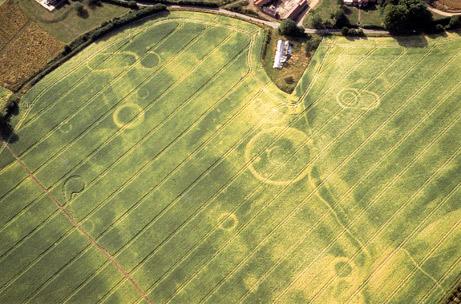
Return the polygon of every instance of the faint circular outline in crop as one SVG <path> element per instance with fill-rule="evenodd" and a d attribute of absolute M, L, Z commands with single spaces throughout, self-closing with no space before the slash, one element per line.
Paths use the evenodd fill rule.
<path fill-rule="evenodd" d="M 229 231 L 234 229 L 238 224 L 239 221 L 238 220 L 237 216 L 233 213 L 227 212 L 223 212 L 218 218 L 218 227 L 223 230 Z M 229 223 L 229 221 L 231 225 L 228 228 L 225 224 L 226 222 Z"/>
<path fill-rule="evenodd" d="M 148 69 L 152 69 L 160 65 L 161 61 L 161 59 L 160 55 L 156 52 L 152 51 L 148 51 L 144 57 L 139 60 L 139 62 L 142 68 Z M 149 55 L 154 55 L 156 59 L 156 61 L 154 65 L 150 66 L 146 66 L 143 62 L 147 57 L 145 57 Z"/>
<path fill-rule="evenodd" d="M 295 146 L 298 148 L 300 144 L 305 146 L 308 151 L 311 145 L 305 145 L 305 142 L 310 140 L 306 133 L 303 132 L 298 129 L 289 127 L 286 130 L 282 127 L 273 127 L 262 131 L 255 135 L 247 144 L 244 153 L 245 161 L 250 163 L 248 167 L 253 176 L 264 183 L 281 186 L 300 181 L 308 175 L 311 166 L 309 165 L 304 168 L 300 171 L 295 169 L 296 177 L 277 180 L 272 177 L 267 177 L 254 166 L 254 161 L 251 160 L 253 156 L 252 152 L 257 145 L 257 141 L 267 134 L 275 133 L 276 135 L 281 129 L 283 134 L 278 140 L 279 142 L 282 137 L 291 141 L 295 141 Z M 265 150 L 267 153 L 272 154 L 274 147 Z M 309 163 L 309 161 L 302 165 L 304 166 Z M 289 167 L 290 162 L 285 165 Z M 273 147 L 273 142 L 269 145 Z"/>
<path fill-rule="evenodd" d="M 120 128 L 132 129 L 140 125 L 144 120 L 144 110 L 142 107 L 135 103 L 125 103 L 116 108 L 112 116 L 113 116 L 113 120 L 116 126 Z M 129 122 L 123 122 L 120 118 L 119 116 L 122 110 L 127 109 L 125 108 L 130 108 L 136 112 L 135 117 Z"/>
<path fill-rule="evenodd" d="M 59 129 L 59 131 L 65 134 L 69 133 L 72 129 L 72 124 L 69 123 L 69 121 L 64 121 L 60 124 Z"/>
<path fill-rule="evenodd" d="M 137 94 L 139 98 L 144 99 L 142 100 L 146 100 L 150 95 L 150 90 L 146 87 L 142 87 L 136 91 Z"/>
<path fill-rule="evenodd" d="M 352 109 L 369 110 L 374 109 L 378 107 L 380 103 L 380 99 L 379 95 L 371 91 L 364 89 L 348 88 L 344 88 L 338 92 L 336 96 L 336 100 L 340 107 L 344 109 Z M 368 101 L 366 96 L 370 99 Z"/>
<path fill-rule="evenodd" d="M 336 98 L 338 103 L 342 106 L 348 108 L 353 107 L 357 105 L 359 101 L 359 92 L 357 89 L 351 88 L 345 88 L 338 92 Z"/>

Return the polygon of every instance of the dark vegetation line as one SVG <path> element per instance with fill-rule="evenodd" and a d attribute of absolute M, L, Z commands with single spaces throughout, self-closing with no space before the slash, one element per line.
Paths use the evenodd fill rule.
<path fill-rule="evenodd" d="M 81 225 L 74 217 L 69 210 L 67 210 L 64 206 L 45 186 L 33 173 L 31 169 L 19 158 L 7 143 L 3 144 L 18 163 L 26 172 L 31 179 L 50 199 L 54 203 L 58 209 L 69 222 L 72 226 L 76 228 L 90 243 L 93 246 L 105 257 L 109 260 L 109 261 L 124 278 L 129 281 L 144 300 L 149 304 L 153 304 L 153 301 L 149 298 L 147 294 L 140 286 L 131 276 L 109 251 L 95 240 Z"/>

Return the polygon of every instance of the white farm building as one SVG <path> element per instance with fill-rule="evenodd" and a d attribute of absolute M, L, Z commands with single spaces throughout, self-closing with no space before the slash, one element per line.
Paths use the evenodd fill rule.
<path fill-rule="evenodd" d="M 289 41 L 278 40 L 277 45 L 277 47 L 275 55 L 273 68 L 280 69 L 284 66 L 283 65 L 288 59 L 291 54 L 291 47 Z"/>

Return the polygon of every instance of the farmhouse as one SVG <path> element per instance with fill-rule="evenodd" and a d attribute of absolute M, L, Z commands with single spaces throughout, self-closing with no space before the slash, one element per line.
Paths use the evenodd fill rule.
<path fill-rule="evenodd" d="M 273 68 L 280 69 L 284 66 L 283 65 L 288 59 L 291 54 L 291 47 L 289 41 L 286 41 L 278 40 L 277 45 L 276 53 L 274 59 L 274 63 Z"/>

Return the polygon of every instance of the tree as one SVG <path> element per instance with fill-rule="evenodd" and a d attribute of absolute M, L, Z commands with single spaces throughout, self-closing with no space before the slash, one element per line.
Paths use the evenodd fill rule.
<path fill-rule="evenodd" d="M 390 4 L 385 7 L 385 14 L 384 23 L 386 28 L 392 33 L 400 33 L 406 30 L 407 24 L 407 18 L 406 16 L 408 12 L 405 6 L 401 5 L 396 5 Z"/>
<path fill-rule="evenodd" d="M 400 2 L 406 4 L 408 11 L 408 22 L 411 28 L 418 31 L 428 30 L 433 24 L 432 13 L 427 9 L 427 5 L 421 0 L 401 0 Z"/>
<path fill-rule="evenodd" d="M 432 25 L 432 14 L 428 10 L 425 4 L 420 0 L 401 0 L 396 4 L 390 4 L 386 5 L 384 23 L 387 29 L 392 33 L 410 33 L 416 31 L 428 30 Z"/>
<path fill-rule="evenodd" d="M 317 29 L 322 29 L 324 27 L 322 18 L 316 13 L 314 12 L 312 16 L 312 26 Z"/>
<path fill-rule="evenodd" d="M 292 20 L 290 19 L 286 19 L 281 22 L 279 28 L 278 27 L 279 32 L 281 35 L 290 36 L 300 36 L 304 32 L 302 28 L 298 27 L 296 23 Z"/>
<path fill-rule="evenodd" d="M 341 8 L 337 10 L 333 17 L 333 18 L 335 21 L 335 27 L 337 28 L 348 27 L 350 26 L 350 22 L 348 18 L 345 13 L 344 8 Z"/>
<path fill-rule="evenodd" d="M 77 13 L 78 16 L 83 17 L 87 14 L 87 12 L 82 3 L 78 2 L 75 2 L 73 5 L 74 9 Z"/>

